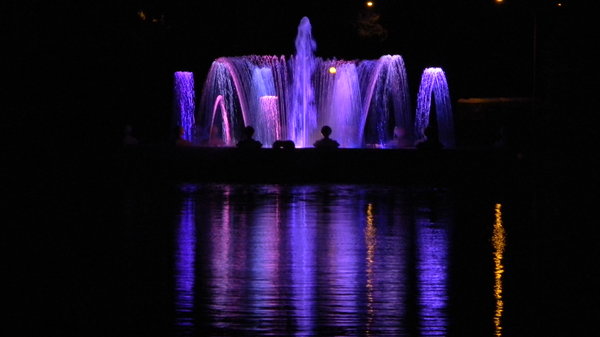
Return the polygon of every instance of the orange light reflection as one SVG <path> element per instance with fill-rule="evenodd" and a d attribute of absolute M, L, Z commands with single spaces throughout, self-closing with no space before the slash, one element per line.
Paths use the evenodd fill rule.
<path fill-rule="evenodd" d="M 369 203 L 367 207 L 367 211 L 365 235 L 367 250 L 366 263 L 367 261 L 367 281 L 366 285 L 367 295 L 367 313 L 368 317 L 367 320 L 366 335 L 370 337 L 372 333 L 371 328 L 375 315 L 374 302 L 374 298 L 373 294 L 374 290 L 374 269 L 376 245 L 377 244 L 376 237 L 377 232 L 374 221 L 373 204 Z"/>
<path fill-rule="evenodd" d="M 502 336 L 502 329 L 501 320 L 503 312 L 504 304 L 502 297 L 502 278 L 504 271 L 504 267 L 502 261 L 506 243 L 506 233 L 502 221 L 502 217 L 501 204 L 495 204 L 495 221 L 493 230 L 492 241 L 494 249 L 493 256 L 495 267 L 495 271 L 494 296 L 496 300 L 496 307 L 494 316 L 495 336 Z"/>

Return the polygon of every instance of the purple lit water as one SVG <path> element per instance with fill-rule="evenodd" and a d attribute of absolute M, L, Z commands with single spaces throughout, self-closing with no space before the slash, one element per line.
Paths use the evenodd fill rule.
<path fill-rule="evenodd" d="M 180 119 L 176 121 L 176 124 L 182 126 L 184 131 L 183 138 L 189 141 L 193 141 L 194 128 L 195 122 L 195 98 L 194 77 L 192 72 L 175 72 L 175 98 L 176 112 L 178 112 L 174 115 Z"/>
<path fill-rule="evenodd" d="M 498 259 L 491 242 L 498 217 L 497 201 L 493 196 L 448 189 L 359 185 L 267 185 L 183 184 L 156 191 L 137 191 L 127 197 L 125 226 L 128 267 L 122 278 L 131 290 L 127 302 L 132 304 L 127 310 L 131 324 L 123 329 L 132 335 L 207 336 L 316 336 L 484 336 L 494 334 L 496 321 L 506 324 L 505 317 L 495 320 L 498 314 L 496 301 Z M 510 260 L 505 262 L 503 281 L 514 279 Z M 505 303 L 514 303 L 515 297 L 509 289 L 502 294 Z M 504 304 L 504 312 L 514 312 L 514 305 Z M 504 251 L 509 253 L 516 243 L 514 238 Z"/>
<path fill-rule="evenodd" d="M 288 135 L 299 147 L 307 147 L 312 144 L 312 140 L 316 140 L 317 135 L 313 135 L 317 130 L 317 111 L 313 83 L 313 74 L 317 69 L 317 62 L 314 55 L 316 48 L 316 42 L 312 39 L 311 24 L 307 17 L 303 17 L 298 27 L 298 31 L 295 43 L 296 49 L 296 53 L 292 61 L 292 65 L 293 73 L 292 78 L 291 95 L 292 99 L 290 108 L 291 112 Z"/>
<path fill-rule="evenodd" d="M 251 125 L 256 129 L 255 137 L 267 147 L 276 140 L 293 140 L 297 147 L 312 147 L 313 143 L 321 137 L 320 130 L 323 125 L 330 125 L 333 130 L 332 136 L 345 148 L 378 147 L 385 149 L 393 138 L 395 128 L 403 129 L 408 142 L 413 143 L 415 139 L 415 113 L 411 108 L 411 100 L 404 61 L 400 55 L 385 55 L 376 60 L 349 60 L 323 59 L 315 55 L 316 43 L 312 36 L 310 21 L 304 16 L 299 25 L 295 43 L 296 53 L 290 57 L 251 55 L 219 58 L 212 63 L 202 89 L 196 114 L 198 139 L 196 143 L 203 143 L 216 133 L 226 145 L 233 146 L 238 141 L 244 125 Z M 273 97 L 273 104 L 266 110 L 263 97 Z M 334 74 L 328 70 L 333 67 L 337 70 Z"/>
<path fill-rule="evenodd" d="M 432 109 L 432 95 L 434 100 L 436 114 L 435 121 L 437 125 L 439 135 L 438 136 L 441 143 L 447 148 L 455 148 L 454 125 L 450 97 L 447 81 L 444 73 L 441 68 L 426 68 L 423 73 L 417 99 L 416 125 L 417 141 L 422 140 L 426 138 L 424 132 L 431 121 L 430 113 Z"/>

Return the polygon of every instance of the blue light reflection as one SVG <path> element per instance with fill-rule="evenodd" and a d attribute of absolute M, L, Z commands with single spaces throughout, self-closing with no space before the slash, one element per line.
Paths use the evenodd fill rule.
<path fill-rule="evenodd" d="M 177 242 L 175 256 L 175 287 L 176 297 L 175 302 L 177 317 L 176 315 L 176 325 L 181 328 L 184 336 L 193 333 L 194 324 L 193 320 L 194 302 L 195 268 L 196 240 L 195 217 L 195 208 L 194 201 L 189 195 L 184 201 L 180 216 L 179 227 L 176 234 L 176 238 Z"/>
<path fill-rule="evenodd" d="M 175 285 L 176 325 L 183 335 L 190 335 L 201 324 L 208 334 L 227 335 L 284 335 L 307 336 L 325 334 L 331 335 L 400 336 L 443 336 L 447 334 L 448 274 L 448 228 L 452 222 L 451 216 L 439 209 L 440 205 L 415 203 L 407 191 L 349 186 L 255 186 L 212 185 L 198 187 L 184 199 L 176 233 L 175 262 Z"/>

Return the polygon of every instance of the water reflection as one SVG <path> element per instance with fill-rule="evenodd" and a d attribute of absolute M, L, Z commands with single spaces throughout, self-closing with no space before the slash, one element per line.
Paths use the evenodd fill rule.
<path fill-rule="evenodd" d="M 504 305 L 502 297 L 502 276 L 504 272 L 503 260 L 503 256 L 506 243 L 506 234 L 503 226 L 501 204 L 496 204 L 495 209 L 495 216 L 496 220 L 494 226 L 492 240 L 494 250 L 493 254 L 493 258 L 495 266 L 494 272 L 495 276 L 494 289 L 494 295 L 496 302 L 496 306 L 494 316 L 495 336 L 502 336 L 502 327 L 501 320 L 504 308 Z"/>
<path fill-rule="evenodd" d="M 290 251 L 291 277 L 291 286 L 293 290 L 291 304 L 294 309 L 294 315 L 297 327 L 296 330 L 298 336 L 308 336 L 314 334 L 315 300 L 316 265 L 315 257 L 317 248 L 316 243 L 315 214 L 311 214 L 310 219 L 307 213 L 307 207 L 306 202 L 300 201 L 306 197 L 306 191 L 299 190 L 297 196 L 301 199 L 291 205 L 289 212 L 289 232 L 288 236 L 291 243 Z"/>
<path fill-rule="evenodd" d="M 208 229 L 208 237 L 210 241 L 209 258 L 206 262 L 209 267 L 208 272 L 213 276 L 207 281 L 212 297 L 208 304 L 213 316 L 214 326 L 220 328 L 227 327 L 223 322 L 236 315 L 235 307 L 243 288 L 238 283 L 241 277 L 237 277 L 245 268 L 244 250 L 242 246 L 245 242 L 244 220 L 235 219 L 230 204 L 230 189 L 226 187 L 221 190 L 222 199 L 210 200 L 208 209 L 212 211 L 210 215 L 211 222 L 200 224 Z M 232 234 L 233 226 L 237 226 L 236 235 Z"/>
<path fill-rule="evenodd" d="M 377 231 L 374 223 L 373 204 L 369 203 L 367 206 L 367 212 L 365 238 L 367 247 L 366 262 L 367 262 L 366 273 L 367 283 L 366 281 L 367 313 L 366 335 L 371 336 L 372 334 L 372 328 L 374 321 L 375 314 L 374 301 L 374 276 L 375 250 L 377 245 L 376 236 Z"/>
<path fill-rule="evenodd" d="M 205 335 L 295 335 L 378 336 L 447 335 L 447 325 L 449 232 L 453 219 L 443 201 L 443 192 L 417 191 L 376 187 L 342 186 L 271 186 L 199 185 L 192 189 L 186 188 L 179 220 L 175 253 L 175 282 L 177 325 L 182 335 L 197 333 Z M 200 283 L 208 289 L 198 288 Z"/>
<path fill-rule="evenodd" d="M 440 215 L 440 211 L 430 203 L 426 203 L 417 213 L 416 224 L 416 238 L 418 255 L 417 260 L 418 286 L 418 300 L 420 315 L 420 331 L 422 336 L 445 336 L 447 331 L 447 317 L 446 312 L 448 297 L 447 290 L 448 272 L 448 218 Z"/>
<path fill-rule="evenodd" d="M 280 282 L 278 279 L 280 263 L 280 232 L 277 207 L 266 207 L 265 211 L 252 218 L 250 225 L 252 229 L 248 234 L 249 250 L 249 266 L 248 267 L 250 284 L 248 285 L 249 297 L 249 307 L 250 313 L 256 320 L 260 322 L 260 331 L 271 331 L 277 328 L 277 323 L 281 318 L 278 314 L 279 302 L 280 296 L 278 286 Z"/>
<path fill-rule="evenodd" d="M 192 198 L 187 198 L 184 202 L 181 212 L 179 226 L 176 237 L 177 242 L 175 256 L 175 276 L 176 298 L 175 303 L 177 315 L 177 326 L 181 328 L 182 335 L 190 335 L 193 331 L 194 292 L 195 278 L 195 269 L 194 265 L 195 261 L 196 247 L 195 212 L 194 201 Z"/>

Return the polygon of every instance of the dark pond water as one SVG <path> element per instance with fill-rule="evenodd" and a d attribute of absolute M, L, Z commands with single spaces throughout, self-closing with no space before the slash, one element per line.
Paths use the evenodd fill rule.
<path fill-rule="evenodd" d="M 528 254 L 530 196 L 524 193 L 509 197 L 481 189 L 471 189 L 366 185 L 271 185 L 178 184 L 159 189 L 128 189 L 124 196 L 124 221 L 121 229 L 123 254 L 119 258 L 123 268 L 118 280 L 126 289 L 118 304 L 124 313 L 121 331 L 127 335 L 198 336 L 489 336 L 527 330 L 532 297 L 527 280 L 531 274 L 532 257 Z"/>

